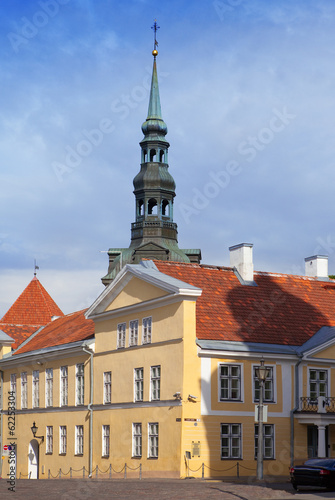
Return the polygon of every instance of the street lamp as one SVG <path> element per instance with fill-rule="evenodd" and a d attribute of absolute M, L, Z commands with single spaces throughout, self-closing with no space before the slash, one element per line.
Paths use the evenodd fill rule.
<path fill-rule="evenodd" d="M 35 439 L 36 438 L 41 439 L 42 444 L 44 441 L 44 436 L 36 436 L 37 430 L 38 432 L 38 426 L 37 428 L 36 424 L 34 420 L 32 427 L 31 428 L 32 433 Z"/>
<path fill-rule="evenodd" d="M 269 370 L 264 366 L 264 361 L 263 356 L 260 362 L 260 366 L 255 369 L 256 375 L 258 379 L 259 383 L 259 395 L 258 418 L 258 432 L 257 455 L 257 479 L 259 480 L 263 479 L 263 410 L 264 406 L 263 401 L 263 397 L 264 383 L 268 375 Z"/>

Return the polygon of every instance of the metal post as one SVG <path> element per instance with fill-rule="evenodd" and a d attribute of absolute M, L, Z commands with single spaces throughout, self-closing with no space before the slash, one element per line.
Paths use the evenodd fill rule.
<path fill-rule="evenodd" d="M 202 463 L 202 479 L 204 479 L 204 463 Z"/>
<path fill-rule="evenodd" d="M 72 478 L 72 467 L 70 467 L 70 478 Z"/>
<path fill-rule="evenodd" d="M 239 475 L 239 462 L 237 462 L 237 478 L 241 477 Z"/>
<path fill-rule="evenodd" d="M 112 479 L 112 466 L 110 463 L 109 470 L 109 478 Z"/>
<path fill-rule="evenodd" d="M 259 380 L 260 389 L 259 392 L 259 396 L 258 419 L 258 431 L 257 452 L 257 479 L 262 481 L 263 477 L 263 392 L 264 380 Z"/>
<path fill-rule="evenodd" d="M 49 468 L 48 470 L 48 479 L 52 478 L 51 477 L 51 472 Z"/>
<path fill-rule="evenodd" d="M 125 462 L 124 471 L 124 479 L 128 478 L 127 477 L 127 465 Z"/>
<path fill-rule="evenodd" d="M 61 467 L 59 470 L 59 479 L 61 479 Z"/>
<path fill-rule="evenodd" d="M 139 478 L 141 481 L 142 477 L 142 464 L 140 464 L 139 473 Z"/>
<path fill-rule="evenodd" d="M 83 478 L 85 478 L 85 466 L 83 466 Z"/>
<path fill-rule="evenodd" d="M 96 467 L 96 478 L 98 478 L 98 464 Z"/>

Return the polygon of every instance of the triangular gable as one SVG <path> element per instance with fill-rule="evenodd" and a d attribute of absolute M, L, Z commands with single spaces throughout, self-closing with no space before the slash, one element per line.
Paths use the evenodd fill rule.
<path fill-rule="evenodd" d="M 316 353 L 311 356 L 313 358 L 318 359 L 316 358 L 322 359 L 326 359 L 335 360 L 335 339 L 333 345 L 326 348 L 322 349 Z"/>
<path fill-rule="evenodd" d="M 139 264 L 127 264 L 119 273 L 113 281 L 106 288 L 87 311 L 86 317 L 92 319 L 109 312 L 152 300 L 158 300 L 165 297 L 176 296 L 198 297 L 202 293 L 201 289 L 172 277 L 159 272 L 152 261 L 143 261 Z"/>
<path fill-rule="evenodd" d="M 112 310 L 137 304 L 146 301 L 154 299 L 165 296 L 169 294 L 168 292 L 158 287 L 146 282 L 139 278 L 133 277 L 122 289 L 119 294 L 115 297 L 105 310 L 108 311 Z"/>
<path fill-rule="evenodd" d="M 299 348 L 298 347 L 298 352 L 304 356 L 304 358 L 327 359 L 331 359 L 335 360 L 335 327 L 329 326 L 323 326 L 319 331 Z"/>

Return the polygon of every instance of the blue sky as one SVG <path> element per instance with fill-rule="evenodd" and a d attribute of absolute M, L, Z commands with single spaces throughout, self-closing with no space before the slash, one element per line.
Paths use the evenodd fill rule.
<path fill-rule="evenodd" d="M 168 125 L 170 171 L 177 184 L 174 218 L 178 225 L 180 248 L 202 248 L 203 263 L 229 265 L 229 246 L 243 242 L 253 243 L 255 270 L 304 274 L 304 258 L 318 253 L 329 255 L 329 272 L 335 274 L 334 184 L 335 130 L 334 108 L 335 94 L 335 5 L 332 0 L 304 1 L 287 0 L 155 1 L 54 0 L 36 1 L 2 0 L 0 8 L 0 63 L 1 71 L 0 114 L 1 209 L 0 244 L 0 318 L 33 277 L 35 258 L 40 268 L 37 276 L 65 313 L 90 305 L 103 288 L 99 279 L 107 272 L 107 248 L 126 247 L 130 244 L 130 225 L 134 220 L 133 178 L 139 171 L 141 127 L 147 113 L 153 42 L 152 24 L 155 17 L 158 21 L 158 68 L 163 119 Z"/>

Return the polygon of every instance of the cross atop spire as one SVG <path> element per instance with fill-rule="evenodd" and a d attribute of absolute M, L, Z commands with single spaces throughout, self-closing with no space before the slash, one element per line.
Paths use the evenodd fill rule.
<path fill-rule="evenodd" d="M 150 28 L 154 30 L 154 48 L 152 53 L 155 59 L 158 54 L 157 48 L 158 44 L 156 37 L 157 30 L 161 28 L 157 25 L 157 21 L 155 18 L 153 26 Z"/>

